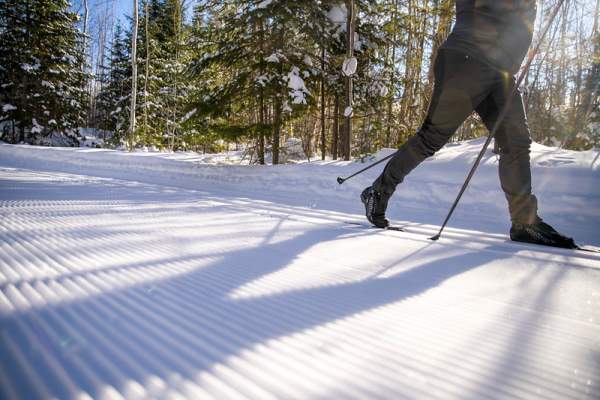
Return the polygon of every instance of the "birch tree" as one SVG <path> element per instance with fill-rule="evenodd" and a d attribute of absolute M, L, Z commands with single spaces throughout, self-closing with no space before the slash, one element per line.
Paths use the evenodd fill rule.
<path fill-rule="evenodd" d="M 131 50 L 131 57 L 132 73 L 131 78 L 132 82 L 131 89 L 130 117 L 129 132 L 129 150 L 133 151 L 135 143 L 136 115 L 137 82 L 137 44 L 138 22 L 138 0 L 133 0 L 133 16 L 132 27 Z"/>

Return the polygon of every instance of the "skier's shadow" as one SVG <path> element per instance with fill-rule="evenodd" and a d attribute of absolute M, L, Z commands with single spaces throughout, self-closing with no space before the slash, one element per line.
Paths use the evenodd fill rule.
<path fill-rule="evenodd" d="M 359 235 L 346 228 L 325 227 L 309 230 L 290 239 L 272 242 L 280 223 L 265 238 L 262 245 L 225 253 L 210 265 L 173 277 L 111 291 L 110 276 L 118 280 L 120 273 L 132 278 L 140 268 L 151 269 L 149 263 L 127 265 L 104 276 L 76 277 L 81 285 L 106 286 L 106 291 L 96 295 L 56 303 L 37 309 L 14 313 L 1 319 L 2 334 L 11 338 L 0 343 L 2 359 L 17 366 L 13 348 L 30 349 L 26 355 L 30 365 L 38 369 L 51 393 L 60 399 L 73 396 L 64 382 L 54 376 L 43 361 L 47 353 L 60 360 L 62 367 L 75 384 L 97 397 L 107 384 L 121 391 L 131 381 L 146 382 L 155 375 L 167 382 L 174 373 L 194 381 L 199 374 L 243 351 L 272 340 L 310 329 L 378 307 L 417 296 L 451 278 L 499 258 L 500 254 L 489 252 L 465 252 L 423 263 L 387 278 L 368 279 L 335 285 L 293 289 L 251 297 L 233 296 L 241 287 L 285 268 L 312 246 Z M 119 373 L 103 369 L 100 354 L 106 354 L 118 367 Z M 40 397 L 33 386 L 20 386 L 17 390 L 27 398 Z M 81 366 L 89 366 L 103 385 L 98 385 Z M 203 255 L 176 258 L 177 262 L 192 263 Z M 448 250 L 442 245 L 430 245 L 429 254 Z M 12 381 L 18 385 L 23 379 L 16 371 Z M 170 260 L 159 260 L 157 268 L 167 266 Z M 326 268 L 315 260 L 314 271 Z"/>

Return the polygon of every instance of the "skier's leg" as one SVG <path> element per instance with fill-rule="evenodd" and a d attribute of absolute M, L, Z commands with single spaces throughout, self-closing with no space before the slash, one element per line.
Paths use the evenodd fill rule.
<path fill-rule="evenodd" d="M 373 183 L 373 189 L 386 197 L 390 197 L 398 184 L 402 182 L 405 176 L 424 160 L 432 155 L 444 146 L 449 139 L 474 109 L 489 93 L 493 87 L 493 78 L 496 73 L 491 67 L 460 52 L 449 50 L 440 50 L 434 65 L 435 85 L 427 116 L 420 130 L 405 143 L 399 149 L 395 156 L 390 159 L 383 172 Z"/>
<path fill-rule="evenodd" d="M 506 196 L 512 221 L 524 224 L 530 224 L 535 221 L 537 214 L 537 199 L 532 193 L 530 159 L 530 151 L 531 139 L 521 94 L 517 91 L 510 100 L 509 109 L 498 127 L 495 137 L 500 151 L 499 170 L 499 175 L 502 188 Z M 511 93 L 515 78 L 510 77 L 507 84 L 504 79 L 500 79 L 492 93 L 478 106 L 476 110 L 483 120 L 488 130 L 492 130 Z"/>
<path fill-rule="evenodd" d="M 537 199 L 532 193 L 531 181 L 530 152 L 531 139 L 523 103 L 520 93 L 516 93 L 510 102 L 508 112 L 497 129 L 495 138 L 498 142 L 500 153 L 499 172 L 501 184 L 507 198 L 512 222 L 510 236 L 512 240 L 558 247 L 571 248 L 577 247 L 573 239 L 558 232 L 554 228 L 543 221 L 537 214 Z M 489 131 L 493 128 L 512 90 L 515 80 L 511 80 L 508 85 L 502 83 L 476 108 Z"/>

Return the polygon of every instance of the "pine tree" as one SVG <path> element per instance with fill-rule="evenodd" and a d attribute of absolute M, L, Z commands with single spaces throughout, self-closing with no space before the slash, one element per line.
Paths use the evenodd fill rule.
<path fill-rule="evenodd" d="M 132 24 L 131 53 L 132 77 L 130 112 L 129 128 L 128 133 L 128 145 L 130 151 L 132 151 L 136 142 L 136 111 L 137 89 L 137 81 L 138 77 L 137 70 L 137 53 L 138 15 L 138 0 L 133 1 L 134 14 Z"/>
<path fill-rule="evenodd" d="M 143 3 L 137 46 L 139 64 L 137 113 L 140 117 L 136 134 L 140 145 L 164 147 L 180 147 L 184 144 L 182 138 L 185 128 L 182 124 L 187 96 L 187 85 L 185 73 L 185 67 L 189 60 L 188 52 L 184 45 L 188 31 L 184 24 L 183 16 L 185 11 L 181 0 L 150 0 Z"/>
<path fill-rule="evenodd" d="M 25 142 L 39 144 L 50 144 L 58 138 L 62 138 L 62 144 L 76 145 L 75 131 L 83 122 L 83 111 L 85 103 L 84 81 L 86 77 L 81 67 L 84 62 L 81 51 L 84 36 L 75 28 L 79 16 L 69 11 L 69 3 L 65 0 L 4 0 L 0 12 L 0 85 L 2 89 L 0 97 L 0 122 L 2 126 L 3 140 L 10 142 Z"/>
<path fill-rule="evenodd" d="M 110 56 L 107 78 L 102 91 L 98 94 L 97 105 L 98 113 L 102 116 L 99 120 L 101 129 L 114 132 L 113 137 L 113 145 L 124 145 L 129 123 L 130 80 L 131 74 L 130 58 L 128 50 L 129 43 L 123 32 L 121 25 L 117 23 L 115 30 Z"/>
<path fill-rule="evenodd" d="M 197 7 L 194 22 L 194 43 L 198 59 L 192 66 L 198 88 L 196 92 L 195 119 L 225 137 L 245 137 L 255 139 L 258 145 L 258 160 L 264 162 L 264 138 L 270 139 L 273 164 L 279 163 L 279 146 L 285 122 L 292 120 L 316 105 L 323 77 L 320 66 L 324 45 L 327 49 L 332 38 L 333 26 L 320 2 L 306 1 L 264 0 L 248 6 L 246 2 L 233 3 L 209 2 Z"/>
<path fill-rule="evenodd" d="M 380 116 L 384 114 L 384 106 L 389 89 L 386 85 L 385 61 L 379 50 L 390 42 L 381 33 L 382 15 L 388 15 L 388 10 L 370 1 L 341 2 L 334 0 L 325 5 L 328 17 L 335 24 L 334 36 L 327 49 L 327 61 L 323 73 L 327 78 L 329 91 L 334 97 L 334 118 L 331 150 L 334 160 L 339 155 L 347 159 L 354 155 L 360 155 L 373 150 L 373 146 L 380 143 L 371 139 L 378 136 L 376 130 L 382 130 Z M 349 51 L 349 6 L 354 2 L 354 16 L 351 27 L 354 31 L 352 38 L 352 51 Z M 342 71 L 351 72 L 352 86 L 348 85 L 350 78 Z M 353 121 L 357 122 L 355 129 L 349 129 Z M 351 94 L 352 100 L 351 108 L 347 103 Z M 350 114 L 347 119 L 344 115 L 346 111 Z"/>

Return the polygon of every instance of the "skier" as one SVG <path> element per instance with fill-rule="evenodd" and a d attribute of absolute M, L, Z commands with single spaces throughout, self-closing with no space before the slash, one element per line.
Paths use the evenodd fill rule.
<path fill-rule="evenodd" d="M 390 225 L 384 214 L 389 200 L 396 188 L 416 166 L 442 148 L 467 117 L 475 110 L 481 117 L 487 129 L 491 131 L 507 101 L 509 107 L 496 132 L 495 139 L 500 153 L 499 172 L 501 186 L 505 194 L 512 223 L 510 234 L 511 240 L 568 248 L 576 248 L 573 239 L 560 234 L 537 215 L 537 200 L 531 188 L 530 149 L 531 139 L 521 95 L 518 91 L 513 91 L 516 74 L 531 43 L 536 11 L 536 0 L 456 0 L 456 23 L 447 40 L 440 47 L 434 65 L 435 86 L 427 115 L 419 131 L 404 144 L 386 165 L 382 174 L 361 193 L 361 200 L 365 207 L 367 220 L 377 227 L 385 228 Z"/>

